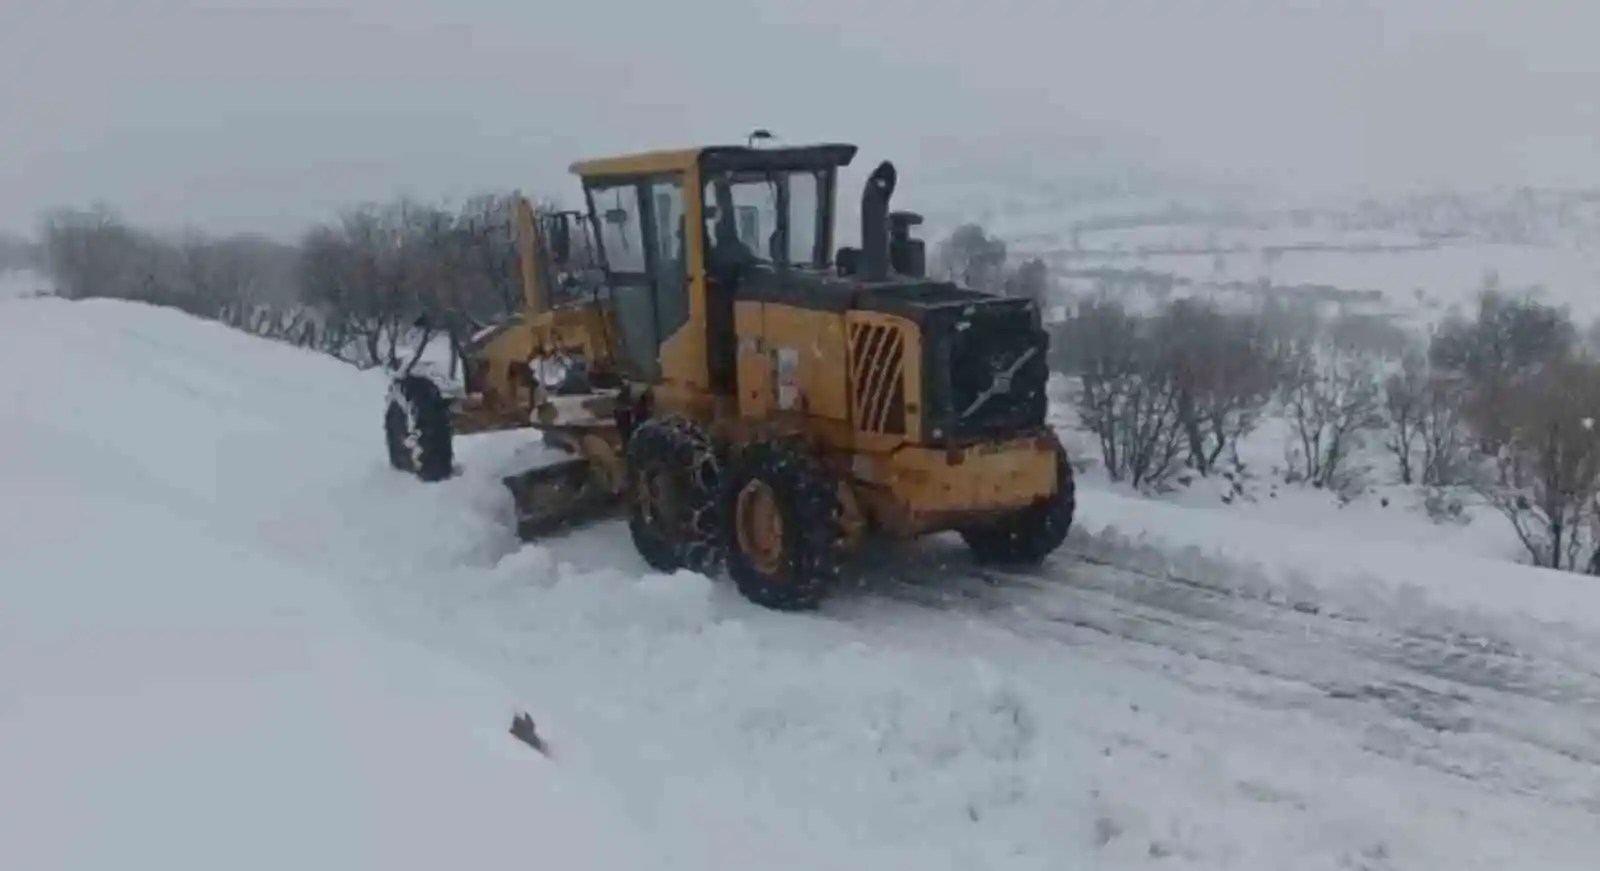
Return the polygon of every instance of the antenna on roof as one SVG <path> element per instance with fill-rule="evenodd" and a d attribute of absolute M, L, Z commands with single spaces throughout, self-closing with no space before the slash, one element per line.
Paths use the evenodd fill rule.
<path fill-rule="evenodd" d="M 755 141 L 768 141 L 774 138 L 772 133 L 768 130 L 764 128 L 759 128 L 752 131 L 747 138 L 747 147 L 754 147 Z"/>

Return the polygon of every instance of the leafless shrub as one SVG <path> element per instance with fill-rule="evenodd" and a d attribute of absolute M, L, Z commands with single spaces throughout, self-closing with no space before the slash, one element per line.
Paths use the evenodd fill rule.
<path fill-rule="evenodd" d="M 1007 273 L 1004 282 L 1004 292 L 1009 296 L 1031 299 L 1042 307 L 1048 305 L 1052 296 L 1052 287 L 1048 267 L 1042 259 L 1035 257 L 1026 260 L 1014 269 Z"/>
<path fill-rule="evenodd" d="M 1453 376 L 1466 388 L 1464 414 L 1477 439 L 1478 452 L 1493 456 L 1509 436 L 1504 424 L 1504 410 L 1513 400 L 1517 383 L 1551 362 L 1569 356 L 1577 345 L 1577 331 L 1566 311 L 1524 297 L 1516 299 L 1490 287 L 1479 293 L 1476 316 L 1471 320 L 1452 315 L 1438 327 L 1430 343 L 1429 361 L 1436 370 Z"/>
<path fill-rule="evenodd" d="M 60 295 L 74 299 L 97 297 L 132 300 L 176 308 L 197 316 L 219 320 L 229 325 L 275 337 L 301 316 L 293 276 L 294 248 L 263 237 L 245 235 L 215 238 L 193 231 L 168 235 L 136 228 L 102 205 L 85 210 L 60 209 L 47 215 L 41 225 L 40 247 L 45 266 Z"/>
<path fill-rule="evenodd" d="M 1062 362 L 1079 383 L 1078 407 L 1081 426 L 1098 438 L 1106 469 L 1113 480 L 1126 481 L 1136 487 L 1161 487 L 1178 468 L 1183 442 L 1169 360 L 1157 342 L 1150 322 L 1128 312 L 1117 302 L 1101 300 L 1081 303 L 1077 312 L 1061 327 Z"/>
<path fill-rule="evenodd" d="M 135 227 L 107 206 L 55 210 L 42 219 L 36 255 L 62 297 L 112 297 L 169 306 L 262 336 L 318 349 L 361 366 L 396 365 L 408 346 L 424 345 L 439 331 L 450 336 L 452 370 L 465 340 L 480 327 L 521 307 L 519 266 L 512 233 L 513 194 L 484 194 L 469 199 L 457 209 L 406 200 L 348 208 L 335 219 L 310 229 L 296 245 L 250 235 L 216 238 L 195 231 L 167 235 Z M 576 260 L 591 256 L 582 237 L 573 239 Z M 539 210 L 557 209 L 556 202 L 540 202 Z"/>
<path fill-rule="evenodd" d="M 97 204 L 86 210 L 60 209 L 47 214 L 41 222 L 40 233 L 45 270 L 51 277 L 58 295 L 71 299 L 102 297 L 129 299 L 147 299 L 155 294 L 152 270 L 156 263 L 154 240 L 148 234 L 138 231 L 107 206 Z"/>
<path fill-rule="evenodd" d="M 512 197 L 487 195 L 473 198 L 457 212 L 404 200 L 346 210 L 337 220 L 313 228 L 302 240 L 299 276 L 305 299 L 324 313 L 326 341 L 321 344 L 332 353 L 362 366 L 396 366 L 406 344 L 426 343 L 439 331 L 450 337 L 453 371 L 463 343 L 478 327 L 520 306 L 517 264 L 511 226 Z"/>
<path fill-rule="evenodd" d="M 1495 429 L 1500 444 L 1491 459 L 1497 474 L 1478 485 L 1486 500 L 1507 518 L 1535 565 L 1561 569 L 1594 569 L 1600 555 L 1596 550 L 1597 501 L 1600 497 L 1600 435 L 1595 426 L 1600 417 L 1600 365 L 1591 360 L 1570 358 L 1548 363 L 1535 372 L 1516 376 L 1507 386 Z"/>
<path fill-rule="evenodd" d="M 219 320 L 225 324 L 270 338 L 280 338 L 304 317 L 304 307 L 299 305 L 294 267 L 298 253 L 294 247 L 264 237 L 244 235 L 213 240 L 197 233 L 189 233 L 172 246 L 178 270 L 175 283 L 185 300 L 179 305 L 194 314 Z"/>
<path fill-rule="evenodd" d="M 1285 376 L 1279 394 L 1293 437 L 1288 458 L 1297 475 L 1314 486 L 1347 494 L 1358 485 L 1364 471 L 1350 462 L 1369 431 L 1382 426 L 1382 393 L 1378 360 L 1365 350 L 1337 340 L 1338 330 L 1330 330 L 1328 336 L 1320 340 L 1297 339 L 1289 344 Z"/>
<path fill-rule="evenodd" d="M 983 290 L 998 291 L 1004 289 L 1007 246 L 1000 238 L 992 236 L 979 224 L 969 223 L 957 227 L 951 235 L 936 245 L 933 258 L 934 273 L 960 282 L 969 287 Z"/>
<path fill-rule="evenodd" d="M 1469 436 L 1463 417 L 1468 389 L 1458 378 L 1433 370 L 1424 354 L 1414 349 L 1404 357 L 1399 370 L 1389 375 L 1384 383 L 1384 401 L 1387 423 L 1385 446 L 1396 458 L 1400 483 L 1409 485 L 1415 483 L 1431 487 L 1447 487 L 1467 483 L 1470 464 Z"/>
<path fill-rule="evenodd" d="M 1279 362 L 1263 319 L 1255 314 L 1228 313 L 1205 300 L 1182 299 L 1170 303 L 1156 321 L 1154 341 L 1164 356 L 1173 391 L 1177 424 L 1186 445 L 1188 464 L 1204 475 L 1209 475 L 1225 452 L 1255 428 L 1271 397 L 1279 375 Z"/>

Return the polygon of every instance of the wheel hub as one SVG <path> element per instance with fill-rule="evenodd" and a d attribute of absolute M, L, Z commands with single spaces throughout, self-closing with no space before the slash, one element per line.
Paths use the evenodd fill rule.
<path fill-rule="evenodd" d="M 735 528 L 740 549 L 762 573 L 770 575 L 779 574 L 782 564 L 784 533 L 783 518 L 776 495 L 768 484 L 759 480 L 752 480 L 739 492 L 735 508 Z"/>
<path fill-rule="evenodd" d="M 648 524 L 672 533 L 677 533 L 681 519 L 677 510 L 677 489 L 670 473 L 665 470 L 640 470 L 635 476 L 635 498 L 641 515 Z"/>

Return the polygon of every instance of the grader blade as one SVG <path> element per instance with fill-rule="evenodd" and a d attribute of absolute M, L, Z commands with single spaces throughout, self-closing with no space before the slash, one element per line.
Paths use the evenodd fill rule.
<path fill-rule="evenodd" d="M 516 516 L 518 537 L 524 541 L 532 542 L 611 515 L 620 504 L 620 498 L 587 459 L 573 458 L 502 478 L 503 482 L 512 493 Z"/>

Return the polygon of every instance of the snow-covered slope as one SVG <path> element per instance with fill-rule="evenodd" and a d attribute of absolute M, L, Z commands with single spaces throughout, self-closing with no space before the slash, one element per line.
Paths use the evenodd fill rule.
<path fill-rule="evenodd" d="M 282 400 L 301 379 L 313 398 L 322 362 L 137 306 L 48 301 L 0 303 L 0 355 L 9 374 L 0 404 L 0 810 L 0 851 L 6 868 L 424 868 L 502 866 L 541 854 L 561 856 L 570 867 L 643 868 L 626 853 L 626 827 L 587 816 L 583 793 L 542 757 L 506 735 L 514 705 L 509 691 L 425 649 L 363 629 L 335 581 L 307 561 L 276 554 L 251 533 L 296 512 L 297 482 L 285 458 L 315 453 L 318 439 Z"/>
<path fill-rule="evenodd" d="M 453 867 L 676 868 L 964 868 L 1497 869 L 1592 868 L 1600 834 L 1600 591 L 1563 576 L 1301 532 L 1288 535 L 1215 512 L 1144 503 L 1087 488 L 1069 550 L 1041 577 L 978 575 L 949 539 L 869 556 L 860 582 L 815 616 L 764 613 L 703 576 L 649 574 L 614 522 L 538 547 L 518 547 L 497 475 L 535 457 L 516 435 L 462 440 L 462 476 L 430 487 L 392 473 L 383 462 L 380 377 L 155 308 L 26 298 L 0 303 L 0 482 L 0 845 L 17 868 Z M 547 760 L 504 734 L 513 710 L 529 710 L 554 749 Z"/>

